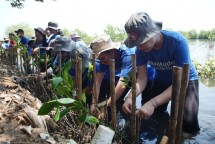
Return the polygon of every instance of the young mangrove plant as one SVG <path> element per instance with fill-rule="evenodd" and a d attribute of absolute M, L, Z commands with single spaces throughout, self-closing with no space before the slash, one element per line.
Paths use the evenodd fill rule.
<path fill-rule="evenodd" d="M 69 74 L 68 72 L 71 66 L 71 61 L 69 60 L 63 67 L 61 74 L 59 73 L 53 77 L 52 82 L 52 88 L 51 86 L 52 91 L 56 93 L 58 98 L 55 99 L 47 102 L 42 105 L 38 112 L 38 115 L 45 115 L 49 113 L 54 110 L 55 112 L 54 120 L 56 121 L 60 120 L 60 119 L 71 111 L 78 111 L 78 120 L 81 122 L 86 122 L 90 124 L 95 124 L 99 123 L 99 120 L 91 114 L 89 109 L 87 108 L 86 107 L 86 98 L 85 91 L 84 89 L 80 100 L 71 97 L 75 95 L 76 95 L 75 89 L 74 86 L 74 82 L 72 78 Z"/>

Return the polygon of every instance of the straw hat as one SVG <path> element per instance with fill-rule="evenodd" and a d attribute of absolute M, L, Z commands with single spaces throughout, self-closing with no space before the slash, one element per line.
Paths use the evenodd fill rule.
<path fill-rule="evenodd" d="M 93 51 L 94 54 L 95 52 L 95 56 L 96 58 L 98 57 L 100 53 L 113 49 L 119 49 L 120 45 L 120 43 L 115 43 L 111 40 L 110 36 L 106 35 L 102 35 L 104 36 L 100 36 L 95 39 L 91 44 L 91 47 Z"/>

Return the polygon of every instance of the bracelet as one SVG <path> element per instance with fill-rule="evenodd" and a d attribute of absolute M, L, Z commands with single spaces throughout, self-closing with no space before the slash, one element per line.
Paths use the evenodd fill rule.
<path fill-rule="evenodd" d="M 155 109 L 157 106 L 157 104 L 154 98 L 150 100 L 150 101 L 154 107 Z"/>
<path fill-rule="evenodd" d="M 125 97 L 124 100 L 125 102 L 127 98 L 133 99 L 130 97 Z"/>

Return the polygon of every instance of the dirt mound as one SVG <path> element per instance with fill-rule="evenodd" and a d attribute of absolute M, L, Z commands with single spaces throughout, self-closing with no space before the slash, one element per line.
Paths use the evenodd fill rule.
<path fill-rule="evenodd" d="M 1 70 L 0 71 L 0 142 L 21 143 L 25 142 L 30 143 L 37 143 L 41 141 L 38 137 L 40 133 L 48 133 L 48 130 L 46 125 L 45 118 L 37 115 L 37 111 L 41 105 L 40 99 L 33 97 L 29 91 L 21 87 L 17 80 L 19 75 L 18 71 L 15 70 L 14 67 L 10 67 L 1 63 L 0 66 Z"/>
<path fill-rule="evenodd" d="M 38 116 L 37 113 L 43 102 L 50 100 L 52 96 L 52 92 L 45 86 L 45 82 L 37 75 L 29 75 L 27 76 L 21 75 L 16 66 L 6 65 L 0 60 L 0 142 L 11 143 L 27 143 L 31 144 L 46 143 L 70 143 L 74 140 L 79 143 L 88 143 L 91 141 L 92 137 L 96 130 L 96 126 L 87 125 L 82 123 L 79 123 L 77 119 L 78 115 L 73 112 L 71 112 L 59 121 L 57 123 L 53 121 L 54 111 L 48 116 Z"/>

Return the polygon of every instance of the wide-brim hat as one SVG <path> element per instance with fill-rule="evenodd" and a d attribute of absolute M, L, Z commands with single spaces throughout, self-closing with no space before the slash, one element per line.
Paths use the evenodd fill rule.
<path fill-rule="evenodd" d="M 48 27 L 49 29 L 58 30 L 59 28 L 58 27 L 58 23 L 54 22 L 48 22 Z"/>
<path fill-rule="evenodd" d="M 45 35 L 45 31 L 40 27 L 36 28 L 34 28 L 34 30 L 39 32 L 44 35 Z"/>
<path fill-rule="evenodd" d="M 75 33 L 70 36 L 71 38 L 72 39 L 77 38 L 81 38 L 81 36 L 79 34 Z"/>
<path fill-rule="evenodd" d="M 96 58 L 103 52 L 113 49 L 119 49 L 120 45 L 120 43 L 115 43 L 111 40 L 110 36 L 106 35 L 102 35 L 104 36 L 100 36 L 98 37 L 94 40 L 93 41 L 91 44 L 91 49 L 92 47 L 93 53 L 94 53 Z"/>
<path fill-rule="evenodd" d="M 54 42 L 53 46 L 54 44 L 53 49 L 55 51 L 60 51 L 71 52 L 73 43 L 71 39 L 69 38 L 71 37 L 65 36 L 61 36 L 59 37 L 54 40 Z"/>
<path fill-rule="evenodd" d="M 126 23 L 125 26 L 125 30 L 128 36 L 125 42 L 126 46 L 130 48 L 134 47 L 146 42 L 153 37 L 159 33 L 162 27 L 162 25 L 160 26 L 156 25 L 156 23 L 151 19 L 147 13 L 141 12 L 137 12 L 132 15 Z"/>

